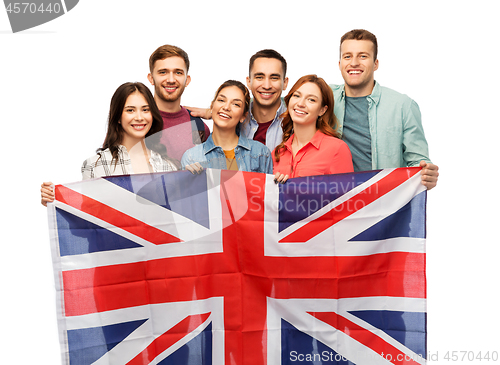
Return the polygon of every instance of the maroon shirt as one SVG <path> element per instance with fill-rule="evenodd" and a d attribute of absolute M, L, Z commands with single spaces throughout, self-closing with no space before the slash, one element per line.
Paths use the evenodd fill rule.
<path fill-rule="evenodd" d="M 254 135 L 253 139 L 264 144 L 266 144 L 266 136 L 267 130 L 271 124 L 274 120 L 274 119 L 270 121 L 265 123 L 258 123 L 258 128 L 255 134 Z"/>
<path fill-rule="evenodd" d="M 167 155 L 170 157 L 180 161 L 184 152 L 196 145 L 193 142 L 193 127 L 191 122 L 191 118 L 188 111 L 182 106 L 180 111 L 175 113 L 171 113 L 160 111 L 163 121 L 163 130 L 161 138 L 161 143 L 164 144 L 167 150 Z M 205 140 L 210 135 L 210 131 L 207 125 L 205 123 Z"/>

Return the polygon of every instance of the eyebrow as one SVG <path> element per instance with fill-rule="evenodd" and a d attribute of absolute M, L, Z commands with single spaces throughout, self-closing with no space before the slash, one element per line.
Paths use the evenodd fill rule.
<path fill-rule="evenodd" d="M 319 96 L 315 94 L 306 94 L 306 97 L 312 97 L 319 98 Z M 294 93 L 294 94 L 296 93 L 301 95 L 302 97 L 302 93 L 300 91 L 296 90 Z"/>
<path fill-rule="evenodd" d="M 124 109 L 127 108 L 136 108 L 136 106 L 132 105 L 126 105 L 125 104 Z M 149 104 L 144 104 L 146 105 L 139 106 L 139 108 L 148 107 L 149 107 Z"/>
<path fill-rule="evenodd" d="M 217 97 L 222 97 L 226 99 L 229 99 L 223 94 L 219 93 L 219 96 Z M 242 99 L 234 99 L 231 101 L 236 101 L 243 102 Z"/>
<path fill-rule="evenodd" d="M 159 68 L 156 72 L 164 71 L 168 71 L 171 69 L 166 68 L 162 68 L 160 70 Z M 172 71 L 178 71 L 185 72 L 184 70 L 179 68 L 174 68 L 176 69 L 172 69 Z"/>
<path fill-rule="evenodd" d="M 253 77 L 260 76 L 266 76 L 266 74 L 262 72 L 261 72 L 254 73 Z M 282 75 L 278 73 L 275 73 L 268 75 L 272 77 L 277 77 L 281 78 L 282 76 Z"/>

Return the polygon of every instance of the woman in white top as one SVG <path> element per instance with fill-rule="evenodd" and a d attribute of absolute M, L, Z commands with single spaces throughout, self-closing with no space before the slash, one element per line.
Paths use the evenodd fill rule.
<path fill-rule="evenodd" d="M 84 161 L 81 169 L 83 180 L 98 177 L 139 173 L 177 171 L 176 163 L 167 157 L 166 148 L 160 142 L 163 121 L 150 90 L 143 83 L 125 83 L 116 90 L 111 100 L 107 132 L 103 145 L 97 151 L 96 155 Z M 52 182 L 43 182 L 41 189 L 41 196 L 43 206 L 55 199 L 51 186 Z"/>

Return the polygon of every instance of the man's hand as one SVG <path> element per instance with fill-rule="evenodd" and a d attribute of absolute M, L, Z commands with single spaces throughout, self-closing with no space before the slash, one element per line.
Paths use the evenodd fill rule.
<path fill-rule="evenodd" d="M 186 109 L 188 109 L 193 117 L 200 117 L 208 120 L 212 118 L 211 113 L 212 113 L 210 109 L 206 108 L 201 108 L 189 107 L 185 106 Z"/>
<path fill-rule="evenodd" d="M 421 180 L 423 185 L 427 187 L 428 190 L 430 190 L 436 186 L 439 174 L 438 170 L 438 166 L 431 163 L 428 163 L 422 160 L 420 163 L 420 167 L 422 168 L 421 173 Z"/>
<path fill-rule="evenodd" d="M 54 183 L 50 182 L 43 182 L 41 186 L 41 204 L 46 207 L 48 202 L 53 202 L 55 197 L 54 192 L 51 186 Z"/>

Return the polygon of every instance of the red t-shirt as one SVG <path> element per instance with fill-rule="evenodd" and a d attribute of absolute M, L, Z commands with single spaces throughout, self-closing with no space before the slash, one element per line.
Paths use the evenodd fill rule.
<path fill-rule="evenodd" d="M 161 138 L 161 143 L 165 145 L 167 149 L 167 155 L 170 157 L 180 161 L 184 152 L 196 145 L 193 142 L 193 129 L 189 112 L 182 106 L 180 111 L 175 113 L 171 113 L 160 111 L 163 121 L 163 130 Z M 210 131 L 205 123 L 205 139 L 209 137 Z"/>
<path fill-rule="evenodd" d="M 294 137 L 293 133 L 285 144 L 285 149 L 280 157 L 279 163 L 274 160 L 273 173 L 279 172 L 283 174 L 287 174 L 291 178 L 298 177 L 353 172 L 352 156 L 346 143 L 339 139 L 331 136 L 327 136 L 318 130 L 311 140 L 297 152 L 294 158 L 291 147 Z M 275 155 L 273 150 L 273 160 Z"/>
<path fill-rule="evenodd" d="M 266 134 L 269 127 L 274 120 L 274 119 L 270 121 L 265 123 L 258 123 L 258 127 L 257 130 L 254 135 L 253 140 L 255 140 L 264 144 L 266 144 Z"/>

